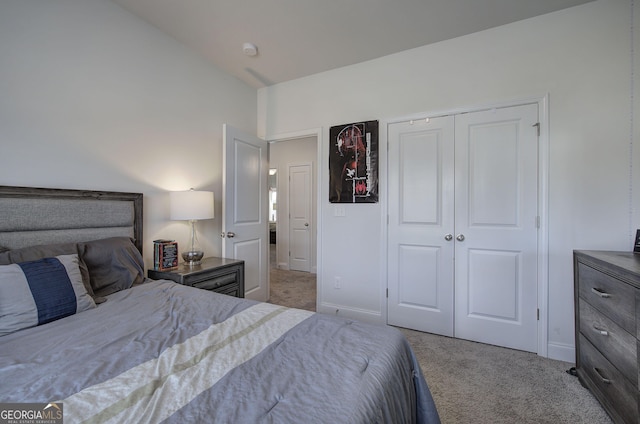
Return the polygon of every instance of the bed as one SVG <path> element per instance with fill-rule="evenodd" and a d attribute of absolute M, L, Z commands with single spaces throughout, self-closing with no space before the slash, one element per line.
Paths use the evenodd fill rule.
<path fill-rule="evenodd" d="M 437 411 L 417 360 L 403 334 L 393 328 L 237 298 L 161 280 L 145 279 L 142 257 L 142 194 L 0 186 L 0 343 L 0 403 L 52 403 L 64 412 L 64 422 L 154 423 L 159 422 L 192 423 L 439 423 Z"/>

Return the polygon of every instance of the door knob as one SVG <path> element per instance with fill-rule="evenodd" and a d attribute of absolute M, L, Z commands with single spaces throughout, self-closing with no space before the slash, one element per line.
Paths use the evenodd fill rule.
<path fill-rule="evenodd" d="M 456 236 L 456 240 L 460 241 L 461 242 L 465 240 L 465 236 L 462 234 L 460 234 Z"/>
<path fill-rule="evenodd" d="M 444 237 L 445 240 L 447 241 L 451 241 L 453 239 L 453 235 L 451 234 L 446 234 Z"/>
<path fill-rule="evenodd" d="M 304 226 L 307 227 L 309 226 L 309 223 L 305 223 Z"/>
<path fill-rule="evenodd" d="M 233 232 L 227 232 L 227 237 L 229 238 L 233 238 L 235 237 L 235 233 Z"/>

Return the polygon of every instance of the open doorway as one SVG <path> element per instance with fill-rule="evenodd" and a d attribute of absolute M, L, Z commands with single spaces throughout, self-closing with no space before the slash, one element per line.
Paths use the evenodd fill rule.
<path fill-rule="evenodd" d="M 268 200 L 269 206 L 269 258 L 270 268 L 276 268 L 277 261 L 276 260 L 277 222 L 277 168 L 270 168 L 268 180 L 269 188 Z"/>
<path fill-rule="evenodd" d="M 270 302 L 300 309 L 315 310 L 317 294 L 317 281 L 316 277 L 317 267 L 317 203 L 318 137 L 314 135 L 291 138 L 280 141 L 270 141 L 269 146 L 269 219 L 270 241 L 269 248 L 270 260 Z M 301 272 L 300 257 L 308 262 Z M 302 210 L 305 219 L 298 219 Z"/>
<path fill-rule="evenodd" d="M 295 252 L 297 239 L 292 222 L 297 217 L 299 205 L 295 202 L 301 197 L 295 191 L 301 189 L 296 184 L 296 176 L 302 165 L 307 172 L 308 180 L 306 187 L 310 192 L 308 198 L 308 216 L 301 222 L 301 226 L 308 231 L 309 239 L 307 256 L 309 261 L 308 271 L 315 274 L 317 269 L 316 257 L 317 252 L 317 137 L 311 136 L 269 143 L 269 163 L 270 175 L 269 179 L 270 207 L 269 213 L 270 229 L 274 228 L 274 234 L 276 249 L 274 261 L 276 269 L 289 270 L 298 268 L 291 266 L 291 256 L 295 256 Z M 289 174 L 296 173 L 292 179 Z"/>

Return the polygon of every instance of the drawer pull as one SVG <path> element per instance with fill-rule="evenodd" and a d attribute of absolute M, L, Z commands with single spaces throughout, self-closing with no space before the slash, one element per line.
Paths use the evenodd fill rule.
<path fill-rule="evenodd" d="M 611 380 L 603 377 L 599 370 L 599 369 L 594 367 L 594 370 L 598 377 L 601 379 L 602 383 L 609 384 L 611 384 Z"/>
<path fill-rule="evenodd" d="M 595 331 L 599 333 L 600 335 L 604 336 L 608 336 L 609 334 L 610 333 L 606 330 L 601 329 L 597 327 L 594 325 L 593 327 Z"/>
<path fill-rule="evenodd" d="M 603 292 L 598 289 L 594 288 L 591 288 L 592 292 L 602 298 L 610 298 L 611 296 L 609 293 Z"/>

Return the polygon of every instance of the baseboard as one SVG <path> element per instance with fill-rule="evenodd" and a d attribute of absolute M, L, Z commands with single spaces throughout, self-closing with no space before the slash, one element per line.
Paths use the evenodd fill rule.
<path fill-rule="evenodd" d="M 278 263 L 276 266 L 277 269 L 289 271 L 290 269 L 288 263 L 284 263 Z M 317 274 L 317 266 L 316 268 L 315 266 L 311 268 L 310 273 L 315 274 Z"/>
<path fill-rule="evenodd" d="M 344 305 L 334 304 L 325 302 L 318 305 L 318 312 L 328 314 L 340 316 L 366 322 L 375 323 L 383 323 L 382 315 L 379 311 L 351 308 Z"/>
<path fill-rule="evenodd" d="M 575 363 L 575 348 L 573 345 L 558 343 L 549 342 L 547 354 L 549 359 L 553 359 L 571 363 Z"/>

